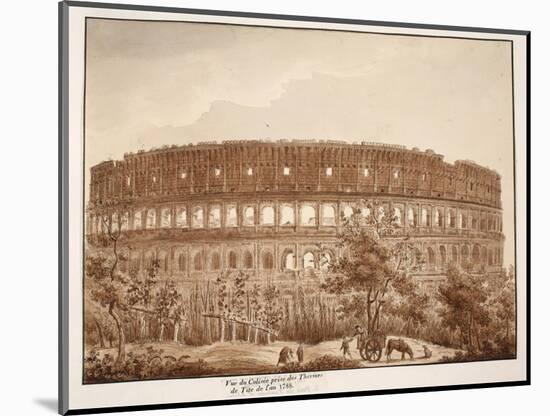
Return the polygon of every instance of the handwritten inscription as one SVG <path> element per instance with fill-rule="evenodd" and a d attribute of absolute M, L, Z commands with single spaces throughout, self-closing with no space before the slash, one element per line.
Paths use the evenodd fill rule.
<path fill-rule="evenodd" d="M 224 383 L 230 395 L 254 395 L 273 394 L 296 393 L 302 393 L 312 391 L 311 387 L 308 382 L 319 379 L 323 377 L 323 373 L 301 373 L 297 374 L 271 375 L 234 378 L 226 379 Z"/>

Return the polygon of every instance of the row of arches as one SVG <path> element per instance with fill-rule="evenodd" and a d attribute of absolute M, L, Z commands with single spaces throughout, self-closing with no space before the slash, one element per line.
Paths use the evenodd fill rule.
<path fill-rule="evenodd" d="M 212 204 L 206 208 L 201 205 L 191 207 L 189 212 L 187 206 L 153 208 L 121 213 L 114 213 L 107 218 L 98 216 L 90 215 L 88 233 L 93 234 L 106 232 L 109 225 L 114 230 L 172 228 L 211 228 L 249 226 L 292 226 L 299 225 L 304 227 L 321 225 L 326 226 L 338 226 L 340 217 L 347 218 L 355 212 L 351 204 L 342 204 L 338 207 L 337 203 L 300 203 L 279 203 L 281 204 L 243 205 L 239 208 L 237 204 Z M 479 211 L 466 211 L 455 208 L 434 207 L 417 205 L 409 206 L 405 204 L 393 205 L 384 204 L 377 207 L 377 216 L 384 216 L 390 211 L 397 226 L 418 227 L 430 227 L 468 229 L 487 231 L 502 231 L 502 224 L 499 215 L 487 213 L 481 216 Z M 360 212 L 364 216 L 371 215 L 370 208 L 363 207 Z"/>
<path fill-rule="evenodd" d="M 222 261 L 222 254 L 218 250 L 204 251 L 197 251 L 190 253 L 179 251 L 174 252 L 172 268 L 170 268 L 170 255 L 165 251 L 144 253 L 143 259 L 138 255 L 130 256 L 129 267 L 137 271 L 145 271 L 151 268 L 154 260 L 158 260 L 160 271 L 166 273 L 171 271 L 178 273 L 208 271 L 235 270 L 240 269 L 251 270 L 257 267 L 266 270 L 273 270 L 278 269 L 282 271 L 299 269 L 308 270 L 317 269 L 323 271 L 328 270 L 333 254 L 327 251 L 320 254 L 310 250 L 304 252 L 298 260 L 294 250 L 288 249 L 284 250 L 280 256 L 277 266 L 273 252 L 269 250 L 264 250 L 260 253 L 259 264 L 256 265 L 255 259 L 252 251 L 247 249 L 240 252 L 236 250 L 229 250 L 226 254 L 226 261 Z M 121 261 L 121 268 L 127 272 L 128 265 Z"/>
<path fill-rule="evenodd" d="M 502 251 L 500 247 L 490 247 L 475 245 L 471 248 L 467 245 L 458 246 L 454 245 L 449 249 L 443 244 L 438 247 L 428 247 L 426 250 L 426 262 L 429 267 L 439 265 L 441 266 L 449 263 L 456 264 L 466 264 L 471 263 L 475 265 L 497 266 L 502 264 Z"/>

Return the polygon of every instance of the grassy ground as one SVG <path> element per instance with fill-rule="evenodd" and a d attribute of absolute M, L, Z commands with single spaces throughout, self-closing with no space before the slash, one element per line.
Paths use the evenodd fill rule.
<path fill-rule="evenodd" d="M 286 346 L 296 350 L 298 343 L 278 341 L 267 345 L 257 345 L 245 342 L 225 343 L 215 343 L 211 345 L 196 347 L 171 342 L 136 344 L 126 345 L 127 352 L 144 353 L 148 346 L 163 350 L 162 356 L 171 356 L 178 358 L 184 355 L 189 356 L 185 359 L 191 361 L 203 360 L 216 369 L 215 374 L 241 374 L 266 373 L 275 371 L 281 349 Z M 358 361 L 359 367 L 376 367 L 388 365 L 424 364 L 437 362 L 444 356 L 453 356 L 457 350 L 402 337 L 411 347 L 415 357 L 412 361 L 407 357 L 401 361 L 401 353 L 394 351 L 389 361 L 383 356 L 379 362 L 374 363 L 362 360 L 356 348 L 355 342 L 350 345 L 352 358 Z M 341 340 L 323 342 L 315 345 L 304 345 L 304 363 L 323 356 L 328 355 L 340 357 L 341 353 L 340 348 Z M 427 345 L 432 352 L 432 358 L 424 358 L 423 345 Z M 116 354 L 116 350 L 112 348 L 99 351 L 101 355 L 107 353 Z"/>

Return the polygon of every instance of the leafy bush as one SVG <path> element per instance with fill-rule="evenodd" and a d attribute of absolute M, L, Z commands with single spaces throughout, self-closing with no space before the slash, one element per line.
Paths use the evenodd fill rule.
<path fill-rule="evenodd" d="M 117 366 L 115 359 L 111 354 L 107 353 L 101 357 L 97 351 L 93 350 L 86 356 L 84 370 L 85 382 L 90 383 L 106 383 L 110 382 L 187 377 L 206 375 L 211 374 L 216 370 L 205 361 L 201 359 L 194 361 L 187 361 L 188 355 L 183 355 L 178 358 L 171 356 L 163 356 L 163 350 L 148 347 L 145 353 L 136 354 L 132 352 L 127 353 L 125 360 Z"/>

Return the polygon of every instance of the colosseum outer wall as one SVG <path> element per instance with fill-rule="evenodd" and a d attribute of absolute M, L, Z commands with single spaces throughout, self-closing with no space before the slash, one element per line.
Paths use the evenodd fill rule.
<path fill-rule="evenodd" d="M 445 162 L 442 156 L 430 151 L 409 150 L 403 147 L 370 143 L 350 144 L 334 142 L 284 141 L 272 142 L 250 141 L 233 141 L 165 148 L 125 155 L 123 161 L 105 161 L 91 168 L 86 227 L 89 242 L 93 244 L 94 236 L 106 230 L 96 213 L 99 206 L 123 200 L 129 209 L 112 216 L 112 223 L 127 229 L 134 248 L 127 266 L 142 269 L 153 257 L 160 258 L 162 275 L 187 281 L 214 277 L 223 269 L 245 269 L 258 279 L 276 279 L 282 282 L 314 281 L 323 270 L 328 259 L 341 254 L 335 244 L 342 216 L 349 215 L 351 207 L 361 199 L 378 204 L 397 216 L 403 234 L 409 234 L 427 259 L 426 269 L 416 277 L 428 288 L 441 279 L 447 263 L 471 263 L 477 269 L 496 271 L 501 268 L 503 247 L 500 175 L 494 171 L 469 161 Z"/>

